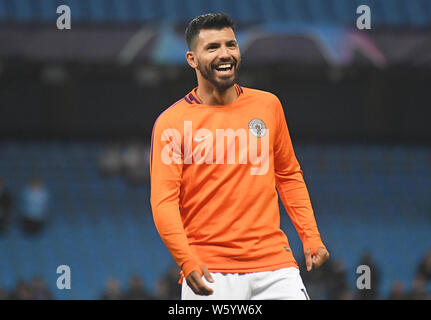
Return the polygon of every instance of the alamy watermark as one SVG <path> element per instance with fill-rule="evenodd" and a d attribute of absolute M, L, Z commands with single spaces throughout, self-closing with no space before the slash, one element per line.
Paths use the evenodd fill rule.
<path fill-rule="evenodd" d="M 174 128 L 165 129 L 161 135 L 161 141 L 168 142 L 162 149 L 160 154 L 161 160 L 165 165 L 178 164 L 242 164 L 251 164 L 250 175 L 263 175 L 267 173 L 269 169 L 269 130 L 261 119 L 250 119 L 247 130 L 243 128 L 235 129 L 216 129 L 215 132 L 205 128 L 200 128 L 193 134 L 192 121 L 184 121 L 184 146 L 181 145 L 182 137 L 180 131 Z M 214 150 L 214 138 L 215 140 L 215 153 Z"/>
<path fill-rule="evenodd" d="M 56 13 L 60 15 L 57 19 L 56 24 L 59 30 L 71 30 L 71 8 L 67 5 L 59 5 L 57 8 Z M 366 29 L 368 30 L 371 29 L 371 8 L 367 5 L 359 5 L 356 10 L 356 13 L 361 15 L 356 19 L 356 27 L 361 30 Z"/>
<path fill-rule="evenodd" d="M 57 26 L 57 29 L 62 30 L 70 30 L 71 28 L 71 10 L 69 6 L 65 5 L 61 5 L 57 7 L 56 13 L 61 15 L 57 18 L 56 24 Z"/>
<path fill-rule="evenodd" d="M 65 289 L 70 290 L 71 288 L 71 270 L 69 266 L 67 265 L 61 265 L 57 267 L 56 273 L 61 275 L 57 278 L 57 280 L 56 285 L 59 290 L 63 290 Z"/>
<path fill-rule="evenodd" d="M 367 265 L 359 265 L 356 270 L 356 274 L 360 274 L 361 275 L 357 278 L 356 285 L 357 289 L 362 290 L 367 289 L 371 289 L 371 270 L 369 266 Z"/>
<path fill-rule="evenodd" d="M 356 13 L 361 15 L 357 18 L 356 23 L 356 27 L 361 30 L 365 29 L 370 30 L 371 28 L 371 10 L 369 6 L 365 5 L 361 5 L 357 7 Z"/>

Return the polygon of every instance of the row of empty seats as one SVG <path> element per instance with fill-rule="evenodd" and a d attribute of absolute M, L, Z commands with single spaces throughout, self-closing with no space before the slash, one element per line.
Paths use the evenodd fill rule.
<path fill-rule="evenodd" d="M 151 23 L 170 22 L 184 24 L 192 18 L 203 13 L 214 12 L 226 12 L 236 21 L 240 24 L 267 22 L 294 22 L 342 24 L 355 27 L 357 15 L 356 10 L 359 5 L 369 5 L 372 13 L 373 25 L 386 26 L 425 26 L 431 24 L 431 3 L 427 0 L 393 0 L 389 1 L 379 0 L 354 0 L 350 1 L 340 0 L 216 0 L 209 1 L 193 0 L 178 1 L 174 0 L 83 0 L 0 0 L 0 21 L 11 22 L 39 22 L 50 23 L 57 18 L 56 7 L 63 4 L 71 8 L 72 18 L 74 22 L 103 23 Z"/>

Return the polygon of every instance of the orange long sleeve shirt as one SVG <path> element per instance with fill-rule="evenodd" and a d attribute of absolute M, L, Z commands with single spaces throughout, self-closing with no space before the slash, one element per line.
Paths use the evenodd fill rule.
<path fill-rule="evenodd" d="M 309 247 L 314 255 L 319 247 L 324 247 L 319 234 L 309 196 L 300 166 L 295 156 L 282 106 L 278 98 L 271 93 L 235 85 L 237 97 L 231 104 L 220 106 L 203 105 L 196 94 L 196 88 L 161 114 L 156 121 L 153 128 L 151 150 L 151 203 L 155 225 L 163 241 L 186 277 L 194 270 L 201 272 L 200 265 L 206 265 L 210 272 L 243 273 L 274 270 L 285 267 L 298 267 L 289 246 L 288 239 L 280 227 L 280 216 L 278 202 L 278 193 L 298 233 L 305 251 Z"/>

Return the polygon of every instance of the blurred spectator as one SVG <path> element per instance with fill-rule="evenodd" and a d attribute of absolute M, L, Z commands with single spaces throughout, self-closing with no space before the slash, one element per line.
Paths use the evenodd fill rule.
<path fill-rule="evenodd" d="M 129 300 L 149 300 L 153 298 L 148 294 L 143 285 L 142 280 L 139 276 L 135 275 L 130 278 L 129 283 L 129 287 L 127 291 L 126 291 L 124 295 L 124 299 Z"/>
<path fill-rule="evenodd" d="M 29 287 L 24 281 L 20 280 L 19 280 L 16 285 L 14 289 L 11 292 L 8 299 L 11 300 L 29 300 L 33 299 L 31 290 Z"/>
<path fill-rule="evenodd" d="M 156 299 L 161 300 L 176 300 L 174 299 L 169 299 L 169 289 L 168 284 L 165 280 L 164 278 L 160 278 L 156 283 L 155 295 Z"/>
<path fill-rule="evenodd" d="M 6 185 L 5 179 L 2 177 L 0 177 L 0 233 L 4 233 L 7 229 L 8 225 L 10 224 L 12 213 L 12 198 L 11 194 L 7 188 Z"/>
<path fill-rule="evenodd" d="M 120 300 L 123 298 L 123 294 L 121 289 L 119 280 L 115 278 L 111 277 L 106 280 L 105 286 L 105 290 L 101 295 L 101 299 L 104 300 Z"/>
<path fill-rule="evenodd" d="M 349 292 L 349 287 L 347 283 L 347 277 L 344 262 L 341 260 L 330 260 L 326 262 L 328 264 L 326 273 L 325 277 L 326 281 L 327 295 L 328 299 L 333 300 L 338 300 L 346 298 L 346 293 Z"/>
<path fill-rule="evenodd" d="M 425 283 L 426 283 L 423 277 L 419 276 L 415 276 L 412 283 L 411 289 L 407 294 L 406 299 L 409 300 L 424 300 L 429 299 L 426 292 Z"/>
<path fill-rule="evenodd" d="M 402 300 L 406 299 L 405 293 L 404 290 L 404 286 L 402 282 L 398 281 L 397 281 L 392 284 L 387 300 Z"/>
<path fill-rule="evenodd" d="M 10 297 L 8 297 L 8 292 L 4 289 L 0 287 L 0 300 L 6 300 Z"/>
<path fill-rule="evenodd" d="M 428 250 L 419 265 L 416 272 L 416 276 L 422 277 L 425 282 L 431 281 L 431 250 Z"/>
<path fill-rule="evenodd" d="M 346 288 L 344 291 L 340 292 L 337 298 L 339 300 L 355 300 L 355 296 L 353 291 L 349 289 Z"/>
<path fill-rule="evenodd" d="M 34 277 L 30 282 L 30 286 L 29 287 L 31 291 L 31 298 L 35 300 L 51 300 L 54 298 L 53 297 L 51 293 L 47 287 L 45 282 L 42 278 L 38 277 Z"/>
<path fill-rule="evenodd" d="M 48 190 L 45 185 L 44 180 L 39 176 L 35 176 L 31 178 L 29 185 L 25 188 L 22 199 L 21 207 L 23 227 L 25 232 L 28 234 L 35 234 L 39 232 L 43 227 L 48 217 L 49 204 L 50 200 L 50 194 Z"/>
<path fill-rule="evenodd" d="M 149 184 L 149 176 L 150 154 L 150 147 L 137 140 L 130 143 L 126 148 L 123 154 L 123 165 L 124 175 L 127 181 L 131 183 L 136 185 L 145 184 Z"/>
<path fill-rule="evenodd" d="M 170 267 L 165 275 L 158 280 L 157 284 L 156 295 L 158 299 L 163 300 L 181 300 L 181 287 L 178 282 L 180 277 L 180 268 L 175 264 Z"/>
<path fill-rule="evenodd" d="M 328 261 L 319 268 L 314 268 L 308 272 L 307 271 L 301 272 L 301 276 L 305 285 L 307 289 L 307 292 L 311 299 L 316 300 L 322 300 L 327 299 L 326 277 L 329 275 L 330 262 Z M 305 261 L 304 255 L 299 260 L 300 266 L 300 270 L 306 270 Z M 331 252 L 329 248 L 328 247 L 328 251 Z"/>
<path fill-rule="evenodd" d="M 380 273 L 378 268 L 375 262 L 372 257 L 370 252 L 364 251 L 359 262 L 359 265 L 365 265 L 370 268 L 371 284 L 371 289 L 366 289 L 358 290 L 357 295 L 357 299 L 362 300 L 373 300 L 378 299 L 379 295 L 380 283 Z"/>
<path fill-rule="evenodd" d="M 101 173 L 105 176 L 111 176 L 116 175 L 121 173 L 122 165 L 122 161 L 121 148 L 120 144 L 116 143 L 112 143 L 107 145 L 105 149 L 101 155 L 99 159 L 99 169 Z"/>

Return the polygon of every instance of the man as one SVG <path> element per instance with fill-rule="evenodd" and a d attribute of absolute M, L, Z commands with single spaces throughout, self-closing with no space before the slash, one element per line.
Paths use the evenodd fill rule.
<path fill-rule="evenodd" d="M 303 243 L 307 270 L 320 266 L 329 256 L 319 234 L 302 172 L 294 154 L 282 106 L 277 97 L 271 93 L 239 86 L 236 81 L 241 59 L 240 52 L 235 36 L 233 22 L 226 14 L 206 14 L 192 20 L 186 30 L 186 38 L 189 50 L 186 54 L 187 63 L 196 71 L 198 86 L 160 115 L 153 128 L 151 153 L 151 202 L 155 224 L 162 239 L 182 270 L 182 299 L 309 299 L 286 236 L 280 229 L 280 219 L 277 190 L 286 209 Z"/>
<path fill-rule="evenodd" d="M 36 175 L 31 178 L 29 184 L 25 188 L 23 192 L 21 207 L 22 215 L 22 223 L 24 231 L 29 235 L 35 235 L 41 232 L 49 217 L 50 201 L 50 192 L 46 186 L 44 181 L 41 176 Z"/>
<path fill-rule="evenodd" d="M 5 179 L 1 176 L 0 177 L 0 234 L 2 234 L 7 231 L 9 225 L 11 221 L 12 215 L 12 207 L 13 203 L 11 194 L 6 185 Z"/>

